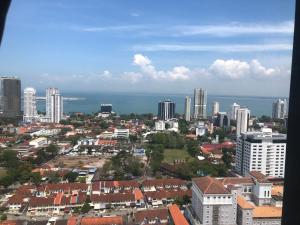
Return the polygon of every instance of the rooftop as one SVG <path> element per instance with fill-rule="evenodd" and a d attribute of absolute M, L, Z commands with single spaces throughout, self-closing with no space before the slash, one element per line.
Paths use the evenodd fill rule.
<path fill-rule="evenodd" d="M 282 209 L 281 207 L 265 206 L 261 206 L 259 207 L 255 207 L 253 211 L 253 218 L 280 218 L 282 215 Z"/>
<path fill-rule="evenodd" d="M 209 176 L 205 176 L 207 177 L 202 177 L 193 179 L 193 181 L 201 191 L 202 193 L 207 194 L 230 194 L 230 193 L 219 180 L 216 179 Z"/>
<path fill-rule="evenodd" d="M 244 196 L 239 195 L 237 199 L 237 202 L 239 206 L 243 209 L 252 209 L 256 208 L 243 197 Z"/>
<path fill-rule="evenodd" d="M 174 205 L 169 206 L 169 211 L 173 221 L 174 225 L 189 225 L 189 224 L 186 219 L 181 212 L 179 208 L 176 204 L 172 204 Z"/>

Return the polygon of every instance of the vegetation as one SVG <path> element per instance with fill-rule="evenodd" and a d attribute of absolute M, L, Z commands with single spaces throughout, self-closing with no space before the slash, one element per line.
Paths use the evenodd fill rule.
<path fill-rule="evenodd" d="M 164 156 L 164 160 L 162 161 L 170 164 L 174 163 L 175 160 L 183 160 L 187 161 L 191 159 L 191 157 L 188 152 L 184 149 L 165 149 L 163 154 Z"/>
<path fill-rule="evenodd" d="M 70 171 L 69 173 L 68 171 L 68 173 L 64 175 L 64 180 L 68 180 L 69 183 L 75 182 L 78 176 L 78 173 Z"/>

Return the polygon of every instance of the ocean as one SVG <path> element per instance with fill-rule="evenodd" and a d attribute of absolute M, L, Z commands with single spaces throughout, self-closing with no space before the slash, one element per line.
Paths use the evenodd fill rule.
<path fill-rule="evenodd" d="M 124 114 L 135 113 L 139 114 L 146 113 L 150 113 L 157 114 L 157 105 L 159 101 L 169 99 L 176 103 L 176 113 L 182 114 L 184 111 L 184 102 L 186 94 L 161 94 L 139 93 L 67 93 L 61 93 L 65 97 L 71 97 L 84 98 L 77 100 L 64 100 L 64 112 L 67 113 L 75 112 L 92 113 L 97 113 L 100 109 L 100 104 L 105 103 L 109 103 L 113 105 L 113 111 L 119 114 Z M 207 115 L 211 115 L 212 103 L 217 100 L 220 104 L 220 111 L 229 112 L 234 101 L 242 106 L 248 107 L 251 111 L 251 115 L 260 116 L 264 115 L 271 116 L 272 112 L 272 103 L 280 97 L 262 97 L 240 96 L 230 96 L 208 95 L 207 100 Z M 38 111 L 45 111 L 45 101 L 39 100 L 37 104 Z M 193 94 L 188 95 L 191 97 L 193 102 Z M 42 93 L 37 96 L 42 96 Z"/>

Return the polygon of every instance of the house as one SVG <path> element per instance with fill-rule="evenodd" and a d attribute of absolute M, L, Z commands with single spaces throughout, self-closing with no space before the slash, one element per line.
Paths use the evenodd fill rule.
<path fill-rule="evenodd" d="M 134 222 L 132 222 L 136 225 L 145 224 L 167 224 L 169 220 L 169 215 L 168 210 L 167 208 L 163 208 L 161 209 L 157 209 L 145 210 L 137 211 L 135 215 L 134 216 Z"/>
<path fill-rule="evenodd" d="M 173 178 L 169 178 L 171 179 L 160 179 L 146 180 L 142 182 L 142 185 L 141 185 L 144 192 L 154 191 L 166 189 L 187 189 L 186 185 L 186 181 L 179 179 Z"/>

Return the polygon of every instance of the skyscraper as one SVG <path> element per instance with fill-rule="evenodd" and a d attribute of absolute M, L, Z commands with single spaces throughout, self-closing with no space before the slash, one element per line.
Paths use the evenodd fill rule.
<path fill-rule="evenodd" d="M 194 117 L 195 119 L 206 118 L 206 114 L 207 96 L 207 91 L 203 89 L 199 88 L 195 88 L 194 91 Z"/>
<path fill-rule="evenodd" d="M 241 134 L 242 133 L 247 132 L 249 123 L 250 115 L 250 110 L 247 108 L 239 108 L 237 111 L 237 120 L 236 131 L 236 135 L 238 138 Z"/>
<path fill-rule="evenodd" d="M 212 112 L 212 116 L 214 116 L 218 114 L 219 112 L 219 102 L 213 102 Z"/>
<path fill-rule="evenodd" d="M 51 123 L 59 123 L 63 116 L 63 99 L 58 89 L 56 88 L 47 88 L 46 91 L 46 115 Z"/>
<path fill-rule="evenodd" d="M 158 118 L 163 120 L 167 120 L 171 119 L 175 117 L 175 103 L 170 100 L 165 100 L 167 101 L 162 101 L 158 103 Z"/>
<path fill-rule="evenodd" d="M 253 170 L 258 171 L 268 176 L 277 177 L 284 177 L 284 171 L 286 148 L 286 135 L 278 133 L 273 133 L 271 128 L 262 128 L 262 131 L 249 132 L 243 133 L 237 140 L 236 152 L 235 163 L 235 170 L 242 175 L 245 175 L 249 172 Z"/>
<path fill-rule="evenodd" d="M 23 118 L 24 122 L 32 122 L 36 119 L 37 115 L 36 102 L 36 91 L 35 89 L 31 87 L 28 87 L 24 89 L 24 109 Z"/>
<path fill-rule="evenodd" d="M 13 77 L 1 77 L 0 80 L 0 117 L 5 117 L 12 118 L 21 116 L 21 83 L 20 79 Z"/>
<path fill-rule="evenodd" d="M 240 107 L 240 105 L 236 103 L 233 103 L 231 110 L 231 112 L 230 119 L 233 120 L 237 120 L 237 111 Z"/>
<path fill-rule="evenodd" d="M 285 98 L 284 100 L 278 99 L 277 101 L 273 103 L 272 118 L 275 119 L 284 119 L 287 115 L 287 102 Z"/>
<path fill-rule="evenodd" d="M 191 119 L 191 98 L 188 96 L 186 96 L 185 99 L 185 119 L 186 121 L 190 121 Z"/>

